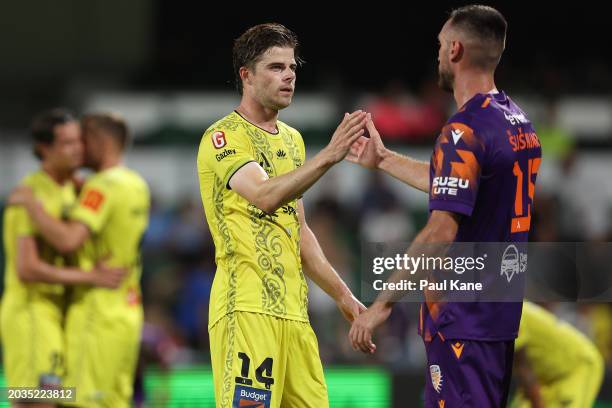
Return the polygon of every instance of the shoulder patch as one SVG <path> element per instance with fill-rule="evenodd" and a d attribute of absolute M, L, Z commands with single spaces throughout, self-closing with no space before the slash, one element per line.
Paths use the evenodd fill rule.
<path fill-rule="evenodd" d="M 104 194 L 97 190 L 91 188 L 87 193 L 81 202 L 81 205 L 94 211 L 98 211 L 102 203 L 104 202 L 105 198 Z"/>
<path fill-rule="evenodd" d="M 217 149 L 223 148 L 227 143 L 225 135 L 226 134 L 222 131 L 216 131 L 212 133 L 211 138 L 214 147 Z"/>

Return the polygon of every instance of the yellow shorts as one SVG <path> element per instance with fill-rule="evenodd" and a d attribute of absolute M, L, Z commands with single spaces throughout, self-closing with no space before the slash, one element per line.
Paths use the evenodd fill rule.
<path fill-rule="evenodd" d="M 220 319 L 209 331 L 216 404 L 218 408 L 236 408 L 240 407 L 259 408 L 324 408 L 329 406 L 327 390 L 316 337 L 309 323 L 283 319 L 268 315 L 248 312 L 233 312 Z"/>
<path fill-rule="evenodd" d="M 65 387 L 75 387 L 76 406 L 85 408 L 92 407 L 106 407 L 113 408 L 132 407 L 132 402 L 134 377 L 138 358 L 143 318 L 143 314 L 140 305 L 124 308 L 120 314 L 113 313 L 112 315 L 102 312 L 93 295 L 91 299 L 86 298 L 81 302 L 71 304 L 68 310 L 66 322 L 66 366 Z"/>
<path fill-rule="evenodd" d="M 7 386 L 12 387 L 38 387 L 56 385 L 60 385 L 64 371 L 63 314 L 62 297 L 48 297 L 38 296 L 28 299 L 13 298 L 10 294 L 5 294 L 0 312 L 0 330 L 2 342 L 3 360 Z"/>

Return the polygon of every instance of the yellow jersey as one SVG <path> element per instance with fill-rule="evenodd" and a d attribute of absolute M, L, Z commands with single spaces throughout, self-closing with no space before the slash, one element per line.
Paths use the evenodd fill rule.
<path fill-rule="evenodd" d="M 148 224 L 150 204 L 150 195 L 147 183 L 135 172 L 123 166 L 116 166 L 97 173 L 90 177 L 84 185 L 77 203 L 70 213 L 69 218 L 81 222 L 89 228 L 91 236 L 77 252 L 78 266 L 85 271 L 91 271 L 98 260 L 105 260 L 106 264 L 112 267 L 129 268 L 129 273 L 117 290 L 83 286 L 75 287 L 73 302 L 79 302 L 84 295 L 96 293 L 98 312 L 108 316 L 121 315 L 125 307 L 140 305 L 141 297 L 140 280 L 141 270 L 140 243 Z"/>
<path fill-rule="evenodd" d="M 570 374 L 579 366 L 587 362 L 600 360 L 601 356 L 591 341 L 577 329 L 560 320 L 556 316 L 539 306 L 529 302 L 524 302 L 518 337 L 515 342 L 515 350 L 525 349 L 526 354 L 539 381 L 543 384 L 551 383 Z"/>
<path fill-rule="evenodd" d="M 60 284 L 38 283 L 26 283 L 20 280 L 16 269 L 17 253 L 17 242 L 20 237 L 32 236 L 36 238 L 39 255 L 44 262 L 57 266 L 65 266 L 65 261 L 64 257 L 43 240 L 34 224 L 31 220 L 25 208 L 18 206 L 10 206 L 5 209 L 4 217 L 3 240 L 6 257 L 5 266 L 5 296 L 10 296 L 14 298 L 21 298 L 24 302 L 35 293 L 54 297 L 63 296 L 64 292 L 64 286 Z M 58 219 L 65 218 L 76 199 L 75 189 L 71 181 L 61 185 L 54 181 L 43 169 L 27 175 L 19 184 L 31 187 L 36 198 L 41 202 L 47 213 Z"/>
<path fill-rule="evenodd" d="M 297 199 L 287 203 L 272 214 L 267 214 L 230 189 L 228 182 L 235 172 L 249 162 L 257 162 L 271 178 L 290 172 L 302 165 L 305 159 L 305 148 L 300 132 L 281 122 L 277 123 L 277 133 L 270 133 L 249 122 L 236 112 L 232 112 L 208 128 L 201 139 L 197 161 L 201 195 L 206 217 L 215 245 L 215 257 L 217 268 L 212 288 L 209 309 L 209 328 L 225 315 L 237 311 L 255 312 L 298 321 L 308 321 L 307 308 L 307 286 L 302 270 L 300 255 L 300 229 L 297 211 Z"/>

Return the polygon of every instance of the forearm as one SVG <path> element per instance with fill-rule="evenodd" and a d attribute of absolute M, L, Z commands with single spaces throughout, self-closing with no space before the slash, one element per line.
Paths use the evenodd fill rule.
<path fill-rule="evenodd" d="M 408 258 L 417 258 L 422 257 L 427 258 L 431 257 L 435 258 L 440 257 L 444 257 L 450 244 L 447 242 L 442 243 L 441 239 L 436 232 L 426 228 L 417 235 L 414 240 L 405 253 Z M 392 284 L 396 284 L 405 280 L 418 282 L 422 279 L 426 279 L 429 271 L 421 270 L 412 271 L 407 269 L 398 269 L 392 273 L 387 282 Z M 374 303 L 378 307 L 390 308 L 404 296 L 406 292 L 395 290 L 384 290 L 379 293 Z"/>
<path fill-rule="evenodd" d="M 74 235 L 71 231 L 70 226 L 58 219 L 54 218 L 48 214 L 40 203 L 36 202 L 26 206 L 28 212 L 32 220 L 38 229 L 45 241 L 57 250 L 63 253 L 70 252 L 75 246 L 74 239 Z"/>
<path fill-rule="evenodd" d="M 429 163 L 416 160 L 392 151 L 386 150 L 385 154 L 377 167 L 397 179 L 415 188 L 424 192 L 429 192 Z"/>
<path fill-rule="evenodd" d="M 293 171 L 282 175 L 267 179 L 259 185 L 256 194 L 257 202 L 252 203 L 262 210 L 268 213 L 272 213 L 285 204 L 301 196 L 322 176 L 331 168 L 334 162 L 327 157 L 324 149 L 321 152 Z"/>
<path fill-rule="evenodd" d="M 353 294 L 345 283 L 341 278 L 326 258 L 316 238 L 310 229 L 307 227 L 303 229 L 301 237 L 301 252 L 302 264 L 304 272 L 308 277 L 331 297 L 337 301 L 343 296 Z"/>
<path fill-rule="evenodd" d="M 57 267 L 40 261 L 34 262 L 29 266 L 28 281 L 33 282 L 39 282 L 55 284 L 75 285 L 84 284 L 91 284 L 91 274 L 84 272 L 81 270 L 74 268 Z"/>
<path fill-rule="evenodd" d="M 458 228 L 460 217 L 456 214 L 443 211 L 433 211 L 427 224 L 416 237 L 405 253 L 408 258 L 422 258 L 426 259 L 435 258 L 444 258 L 450 246 L 455 239 Z M 397 283 L 405 280 L 409 280 L 413 282 L 418 282 L 422 279 L 428 279 L 432 270 L 424 269 L 422 263 L 416 270 L 402 269 L 398 268 L 391 276 L 387 282 L 392 283 Z M 377 307 L 390 307 L 404 296 L 407 292 L 395 290 L 383 290 L 379 294 L 375 303 Z M 428 301 L 437 301 L 434 296 L 428 295 Z"/>

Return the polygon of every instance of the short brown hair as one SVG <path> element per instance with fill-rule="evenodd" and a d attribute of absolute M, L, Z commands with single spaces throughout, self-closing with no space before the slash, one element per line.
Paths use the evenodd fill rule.
<path fill-rule="evenodd" d="M 129 140 L 129 132 L 127 124 L 124 118 L 118 114 L 114 113 L 91 113 L 83 115 L 80 122 L 85 130 L 89 127 L 94 127 L 102 130 L 113 136 L 123 150 L 127 145 Z"/>
<path fill-rule="evenodd" d="M 497 10 L 489 6 L 481 5 L 468 5 L 452 11 L 449 18 L 453 27 L 461 30 L 468 35 L 479 42 L 481 45 L 473 54 L 473 64 L 481 68 L 488 69 L 495 69 L 499 62 L 505 47 L 505 43 L 507 28 L 507 22 L 503 15 Z"/>
<path fill-rule="evenodd" d="M 43 158 L 38 148 L 39 144 L 51 145 L 55 139 L 55 127 L 57 126 L 76 121 L 76 119 L 72 112 L 63 108 L 55 108 L 38 114 L 33 120 L 30 127 L 31 136 L 34 143 L 33 151 L 35 156 L 41 161 Z"/>
<path fill-rule="evenodd" d="M 235 85 L 241 95 L 243 91 L 243 86 L 239 72 L 241 67 L 246 67 L 253 69 L 258 60 L 268 49 L 276 46 L 281 47 L 290 47 L 294 49 L 295 59 L 299 66 L 303 62 L 298 55 L 299 43 L 296 34 L 281 24 L 275 23 L 266 23 L 251 27 L 234 41 L 233 52 L 233 65 L 235 77 Z"/>

